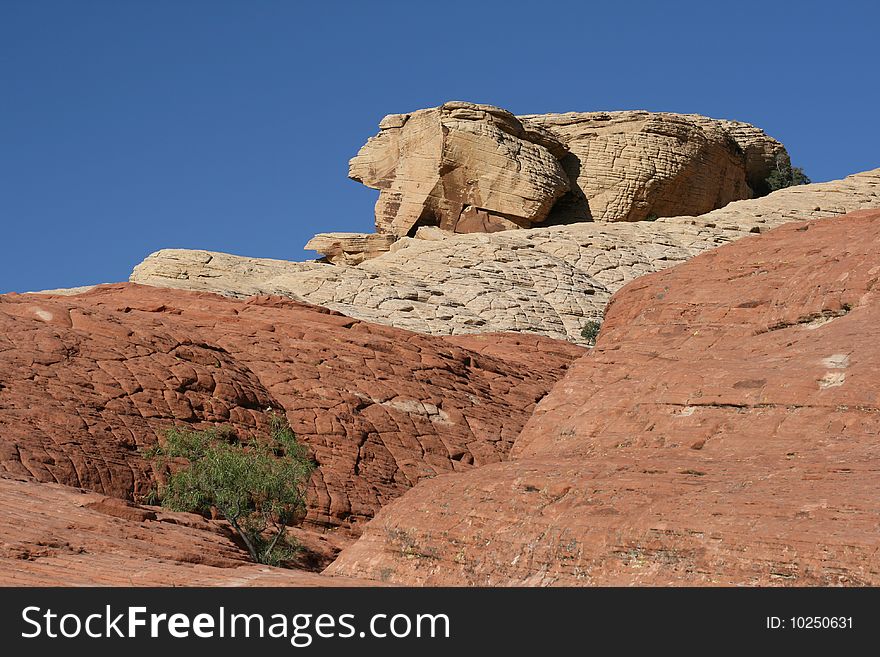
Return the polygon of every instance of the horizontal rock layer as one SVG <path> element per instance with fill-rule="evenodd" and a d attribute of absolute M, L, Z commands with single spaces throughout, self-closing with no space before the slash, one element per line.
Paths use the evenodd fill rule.
<path fill-rule="evenodd" d="M 863 211 L 841 217 L 788 225 L 702 255 L 685 264 L 632 282 L 614 297 L 595 349 L 576 363 L 539 406 L 517 441 L 510 461 L 424 482 L 382 510 L 355 544 L 344 550 L 327 571 L 401 584 L 558 585 L 880 585 L 880 555 L 877 550 L 877 491 L 880 486 L 880 348 L 875 331 L 880 318 L 880 211 Z"/>
<path fill-rule="evenodd" d="M 155 474 L 139 452 L 154 443 L 159 432 L 175 424 L 202 427 L 227 423 L 245 435 L 265 428 L 267 408 L 283 410 L 296 434 L 309 446 L 319 464 L 309 492 L 309 521 L 321 525 L 356 525 L 420 479 L 503 459 L 535 406 L 582 349 L 538 336 L 505 335 L 437 338 L 368 323 L 278 297 L 255 297 L 245 302 L 211 295 L 117 283 L 74 296 L 0 295 L 0 473 L 81 487 L 120 498 L 137 499 L 154 486 Z"/>
<path fill-rule="evenodd" d="M 420 229 L 417 236 L 429 239 L 404 239 L 394 244 L 391 251 L 355 267 L 246 258 L 202 251 L 164 250 L 153 254 L 135 268 L 130 280 L 148 285 L 210 291 L 241 297 L 256 294 L 277 294 L 322 305 L 362 319 L 431 334 L 465 334 L 490 331 L 519 331 L 582 342 L 581 329 L 586 321 L 601 317 L 611 294 L 636 277 L 680 263 L 701 252 L 790 221 L 835 215 L 863 208 L 880 207 L 880 168 L 833 181 L 783 189 L 762 198 L 739 201 L 704 215 L 664 218 L 654 221 L 605 223 L 593 222 L 484 235 L 450 235 L 438 230 Z"/>

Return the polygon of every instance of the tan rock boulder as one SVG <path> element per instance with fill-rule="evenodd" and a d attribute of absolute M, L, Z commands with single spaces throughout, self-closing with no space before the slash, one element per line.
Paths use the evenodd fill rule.
<path fill-rule="evenodd" d="M 769 167 L 779 152 L 788 157 L 781 144 L 750 124 L 706 118 L 702 116 L 640 111 L 622 111 L 532 115 L 519 117 L 525 125 L 547 130 L 567 146 L 571 152 L 562 160 L 573 190 L 557 203 L 547 223 L 569 223 L 583 221 L 639 221 L 650 217 L 703 214 L 737 200 L 750 198 L 769 173 Z"/>
<path fill-rule="evenodd" d="M 750 124 L 695 115 L 633 111 L 527 115 L 518 117 L 496 107 L 453 101 L 436 108 L 384 117 L 379 130 L 350 162 L 349 176 L 381 192 L 374 212 L 377 233 L 394 238 L 414 236 L 421 228 L 434 227 L 453 233 L 489 233 L 538 225 L 598 221 L 636 221 L 658 217 L 703 214 L 734 201 L 768 193 L 766 178 L 778 160 L 789 160 L 783 145 Z M 334 264 L 358 264 L 384 251 L 385 242 L 365 235 L 321 234 L 305 247 L 318 249 Z"/>
<path fill-rule="evenodd" d="M 338 232 L 334 233 L 321 233 L 314 236 L 305 246 L 305 250 L 314 250 L 320 253 L 329 263 L 338 264 L 355 265 L 388 251 L 390 247 L 396 240 L 395 236 L 376 233 L 349 233 Z"/>
<path fill-rule="evenodd" d="M 380 124 L 380 133 L 371 138 L 350 163 L 349 177 L 381 191 L 375 214 L 377 231 L 399 237 L 409 235 L 420 225 L 436 225 L 453 232 L 488 232 L 532 226 L 545 220 L 556 199 L 569 190 L 568 179 L 558 160 L 565 152 L 565 147 L 539 126 L 527 128 L 509 112 L 495 107 L 461 102 L 449 102 L 439 107 L 406 114 L 388 115 Z"/>

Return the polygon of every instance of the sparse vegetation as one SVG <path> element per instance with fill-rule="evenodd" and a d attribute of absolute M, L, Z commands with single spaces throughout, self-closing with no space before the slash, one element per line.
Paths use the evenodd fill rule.
<path fill-rule="evenodd" d="M 176 428 L 168 430 L 159 445 L 148 452 L 147 457 L 163 466 L 170 465 L 168 479 L 157 490 L 161 505 L 172 510 L 205 513 L 213 509 L 228 521 L 245 545 L 254 562 L 278 566 L 293 556 L 299 546 L 286 536 L 286 527 L 304 513 L 306 487 L 314 467 L 305 447 L 301 445 L 283 417 L 271 413 L 269 436 L 262 439 L 240 440 L 232 430 L 226 427 L 204 431 Z M 170 459 L 185 459 L 187 463 L 181 467 Z"/>
<path fill-rule="evenodd" d="M 151 487 L 147 492 L 139 497 L 135 498 L 138 503 L 146 505 L 159 505 L 160 503 L 157 487 Z"/>
<path fill-rule="evenodd" d="M 800 167 L 793 167 L 788 157 L 780 153 L 776 158 L 776 166 L 767 177 L 766 182 L 768 193 L 791 186 L 809 184 L 811 181 Z"/>
<path fill-rule="evenodd" d="M 601 322 L 594 320 L 589 320 L 582 329 L 581 335 L 587 342 L 591 346 L 595 345 L 597 337 L 601 328 Z"/>

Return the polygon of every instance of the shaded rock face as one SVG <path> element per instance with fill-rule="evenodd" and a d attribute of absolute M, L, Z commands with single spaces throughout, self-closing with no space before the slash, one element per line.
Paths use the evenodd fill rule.
<path fill-rule="evenodd" d="M 749 124 L 707 118 L 702 116 L 637 111 L 532 115 L 519 117 L 525 125 L 542 128 L 556 136 L 571 151 L 562 161 L 573 190 L 555 205 L 546 223 L 569 223 L 585 221 L 638 221 L 653 217 L 703 214 L 737 200 L 750 198 L 754 191 L 766 192 L 764 182 L 778 156 L 787 159 L 787 153 L 780 143 Z"/>
<path fill-rule="evenodd" d="M 733 139 L 741 150 L 745 159 L 746 179 L 753 195 L 762 196 L 770 192 L 767 182 L 769 175 L 775 170 L 778 163 L 786 163 L 791 164 L 789 155 L 782 144 L 766 134 L 763 130 L 747 123 L 728 120 L 717 120 L 720 125 Z"/>
<path fill-rule="evenodd" d="M 138 450 L 155 443 L 157 433 L 177 423 L 200 427 L 227 423 L 244 435 L 266 429 L 266 408 L 284 410 L 293 429 L 310 448 L 319 464 L 309 492 L 309 521 L 322 525 L 355 525 L 422 478 L 502 460 L 535 406 L 581 350 L 575 346 L 542 338 L 515 335 L 472 338 L 439 339 L 361 322 L 323 309 L 276 297 L 256 297 L 243 302 L 212 295 L 123 284 L 99 287 L 78 296 L 0 295 L 0 474 L 82 487 L 115 497 L 137 499 L 153 486 L 155 475 Z"/>
<path fill-rule="evenodd" d="M 665 584 L 880 585 L 877 533 L 878 459 L 880 455 L 880 355 L 875 328 L 880 320 L 880 210 L 804 223 L 793 224 L 701 255 L 682 265 L 632 282 L 614 297 L 595 350 L 579 360 L 540 405 L 518 439 L 510 461 L 422 483 L 381 511 L 354 545 L 344 551 L 327 572 L 363 576 L 404 584 L 661 585 Z"/>
<path fill-rule="evenodd" d="M 400 237 L 409 235 L 420 225 L 433 225 L 457 233 L 489 232 L 529 226 L 543 222 L 554 202 L 570 188 L 558 159 L 566 150 L 559 142 L 539 128 L 528 129 L 510 113 L 495 107 L 459 102 L 450 102 L 436 108 L 385 117 L 380 124 L 380 133 L 371 139 L 350 162 L 349 177 L 381 191 L 375 214 L 377 231 Z"/>
<path fill-rule="evenodd" d="M 496 331 L 534 333 L 581 343 L 581 331 L 586 321 L 600 319 L 612 294 L 636 277 L 680 263 L 704 251 L 788 222 L 840 214 L 863 208 L 880 207 L 880 168 L 835 181 L 787 188 L 761 198 L 738 201 L 703 215 L 661 218 L 656 221 L 628 222 L 594 222 L 484 234 L 454 235 L 436 228 L 421 227 L 414 239 L 404 238 L 391 245 L 390 251 L 354 267 L 248 258 L 201 251 L 165 250 L 153 254 L 135 268 L 130 280 L 143 284 L 209 291 L 238 297 L 256 294 L 278 294 L 324 306 L 366 320 L 430 334 L 466 334 Z"/>
<path fill-rule="evenodd" d="M 234 542 L 232 533 L 224 522 L 207 520 L 192 514 L 168 512 L 156 507 L 141 507 L 95 493 L 60 485 L 13 480 L 0 477 L 0 586 L 354 586 L 375 583 L 253 564 L 247 560 L 246 552 Z"/>

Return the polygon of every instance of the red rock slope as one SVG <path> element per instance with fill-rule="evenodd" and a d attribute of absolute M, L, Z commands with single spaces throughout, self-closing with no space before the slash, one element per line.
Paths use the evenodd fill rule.
<path fill-rule="evenodd" d="M 152 472 L 137 450 L 155 442 L 157 432 L 174 424 L 229 424 L 246 433 L 265 423 L 266 408 L 284 409 L 293 428 L 312 449 L 319 464 L 311 489 L 310 520 L 333 525 L 353 523 L 371 517 L 379 507 L 423 478 L 502 460 L 537 403 L 583 349 L 550 339 L 517 335 L 438 338 L 365 323 L 319 308 L 269 296 L 240 301 L 206 294 L 122 284 L 103 286 L 77 296 L 8 295 L 0 297 L 0 474 L 80 487 L 121 498 L 137 498 L 152 486 Z"/>
<path fill-rule="evenodd" d="M 204 520 L 197 515 L 165 512 L 158 508 L 135 507 L 118 499 L 65 486 L 0 479 L 0 586 L 323 586 L 352 586 L 366 583 L 343 577 L 330 577 L 300 570 L 292 570 L 253 564 L 247 560 L 247 553 L 233 542 L 225 523 Z"/>
<path fill-rule="evenodd" d="M 861 211 L 837 218 L 794 224 L 706 253 L 678 267 L 640 278 L 623 288 L 612 301 L 596 350 L 579 360 L 539 407 L 515 445 L 513 460 L 424 482 L 384 509 L 327 571 L 409 584 L 661 585 L 691 584 L 880 585 L 880 273 L 880 211 Z"/>

